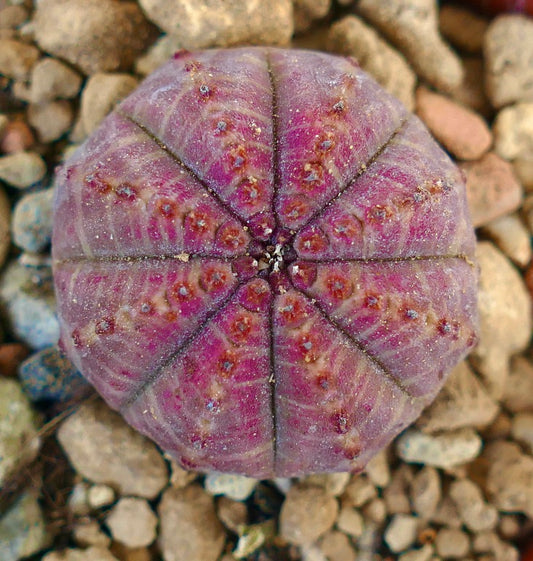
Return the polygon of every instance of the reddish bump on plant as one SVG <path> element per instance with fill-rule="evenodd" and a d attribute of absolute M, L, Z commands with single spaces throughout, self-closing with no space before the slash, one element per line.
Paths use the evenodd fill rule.
<path fill-rule="evenodd" d="M 113 409 L 117 409 L 131 425 L 150 437 L 186 467 L 199 470 L 239 473 L 259 478 L 296 476 L 313 472 L 360 471 L 367 461 L 416 418 L 442 387 L 446 374 L 474 345 L 477 331 L 475 245 L 461 174 L 419 121 L 351 60 L 318 52 L 257 47 L 180 53 L 150 76 L 106 118 L 100 127 L 57 173 L 53 262 L 62 343 L 69 357 Z"/>

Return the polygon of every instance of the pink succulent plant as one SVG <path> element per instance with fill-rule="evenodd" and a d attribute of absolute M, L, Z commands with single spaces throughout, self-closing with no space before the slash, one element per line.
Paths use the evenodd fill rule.
<path fill-rule="evenodd" d="M 58 173 L 53 248 L 54 271 L 63 346 L 70 358 L 108 403 L 186 467 L 203 471 L 233 472 L 260 478 L 332 471 L 356 471 L 414 419 L 437 394 L 450 370 L 476 342 L 476 269 L 474 263 L 474 236 L 468 213 L 462 175 L 420 122 L 351 60 L 318 52 L 264 48 L 237 49 L 178 53 L 121 103 Z"/>

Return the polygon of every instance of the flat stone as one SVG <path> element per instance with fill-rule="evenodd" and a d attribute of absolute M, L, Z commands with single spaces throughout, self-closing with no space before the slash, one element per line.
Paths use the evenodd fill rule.
<path fill-rule="evenodd" d="M 207 475 L 204 483 L 206 491 L 214 495 L 222 495 L 237 500 L 245 500 L 250 496 L 257 484 L 258 480 L 239 475 L 231 474 L 211 473 Z"/>
<path fill-rule="evenodd" d="M 488 151 L 492 143 L 492 135 L 486 123 L 482 117 L 471 110 L 442 95 L 432 92 L 424 87 L 419 87 L 416 92 L 416 111 L 418 115 L 441 144 L 457 158 L 461 160 L 476 160 Z"/>
<path fill-rule="evenodd" d="M 404 551 L 414 543 L 416 539 L 419 520 L 416 516 L 412 516 L 404 514 L 395 514 L 392 518 L 384 533 L 384 541 L 392 552 L 397 553 Z"/>
<path fill-rule="evenodd" d="M 20 386 L 15 380 L 6 378 L 0 377 L 0 487 L 14 471 L 22 468 L 36 457 L 40 448 L 41 440 L 38 434 L 38 420 Z"/>
<path fill-rule="evenodd" d="M 110 531 L 113 539 L 131 548 L 143 547 L 151 544 L 156 539 L 156 527 L 158 523 L 158 519 L 145 499 L 130 497 L 126 497 L 119 500 L 111 510 L 106 518 L 106 524 Z"/>
<path fill-rule="evenodd" d="M 23 189 L 27 188 L 43 179 L 46 173 L 46 164 L 40 155 L 34 152 L 18 152 L 16 153 L 0 156 L 0 179 L 12 187 Z"/>
<path fill-rule="evenodd" d="M 409 463 L 419 463 L 442 468 L 449 468 L 463 464 L 477 457 L 481 450 L 482 442 L 480 437 L 474 430 L 466 428 L 438 435 L 429 435 L 413 428 L 403 433 L 397 441 L 397 452 L 400 458 Z"/>
<path fill-rule="evenodd" d="M 503 15 L 493 20 L 485 35 L 484 52 L 486 64 L 486 84 L 488 94 L 494 106 L 499 107 L 521 101 L 533 101 L 533 21 L 528 16 L 515 14 L 517 15 Z"/>
<path fill-rule="evenodd" d="M 216 561 L 221 553 L 225 540 L 225 535 L 222 525 L 216 516 L 213 497 L 206 493 L 198 484 L 192 484 L 183 489 L 169 488 L 163 493 L 158 509 L 160 524 L 158 544 L 165 561 Z"/>
<path fill-rule="evenodd" d="M 318 487 L 303 487 L 295 485 L 288 492 L 282 506 L 280 516 L 280 535 L 290 543 L 297 545 L 304 545 L 313 543 L 333 526 L 338 513 L 338 504 L 335 498 Z"/>
<path fill-rule="evenodd" d="M 75 469 L 86 478 L 96 483 L 103 483 L 109 485 L 121 493 L 152 499 L 156 497 L 168 481 L 167 467 L 153 443 L 126 424 L 122 417 L 110 409 L 101 401 L 94 400 L 83 405 L 62 423 L 57 434 L 59 441 Z"/>

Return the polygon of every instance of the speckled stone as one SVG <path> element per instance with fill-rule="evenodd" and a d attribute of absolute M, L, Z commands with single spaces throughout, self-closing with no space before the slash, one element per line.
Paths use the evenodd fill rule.
<path fill-rule="evenodd" d="M 54 192 L 53 187 L 35 193 L 31 193 L 21 198 L 16 204 L 13 215 L 12 228 L 13 241 L 17 246 L 26 251 L 38 253 L 46 249 L 50 244 L 52 232 L 53 200 Z"/>

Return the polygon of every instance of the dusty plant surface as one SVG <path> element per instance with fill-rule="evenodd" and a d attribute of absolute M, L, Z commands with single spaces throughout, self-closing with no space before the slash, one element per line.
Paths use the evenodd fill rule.
<path fill-rule="evenodd" d="M 530 264 L 533 220 L 533 20 L 521 14 L 486 15 L 461 6 L 427 0 L 293 0 L 239 2 L 74 0 L 0 1 L 0 560 L 207 561 L 337 561 L 393 559 L 416 561 L 447 559 L 517 560 L 533 529 L 533 360 L 530 347 L 533 270 Z M 457 366 L 432 405 L 358 476 L 345 473 L 267 480 L 184 471 L 92 394 L 57 348 L 58 328 L 52 287 L 50 249 L 54 171 L 97 127 L 103 118 L 147 76 L 180 49 L 264 45 L 322 50 L 351 56 L 385 88 L 418 115 L 465 175 L 469 208 L 477 233 L 476 257 L 480 268 L 479 293 L 480 337 L 471 355 Z"/>

